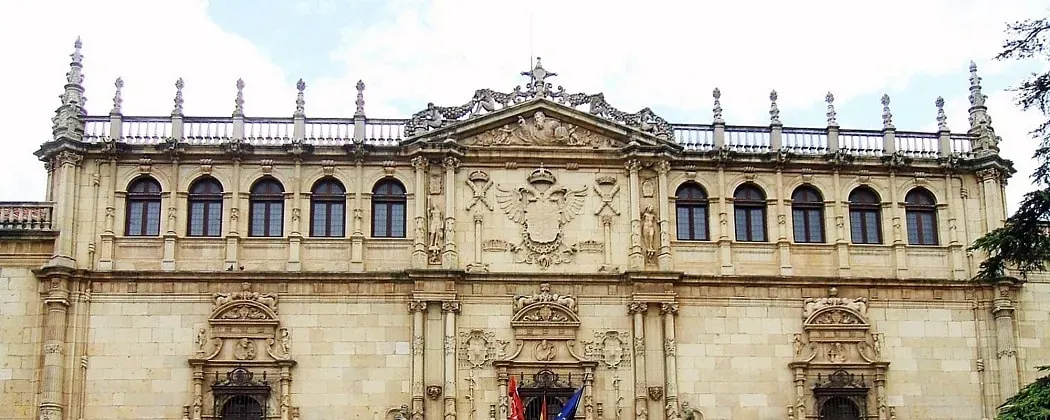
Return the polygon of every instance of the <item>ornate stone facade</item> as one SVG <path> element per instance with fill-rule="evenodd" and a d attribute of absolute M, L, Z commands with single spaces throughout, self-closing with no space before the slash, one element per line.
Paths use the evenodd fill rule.
<path fill-rule="evenodd" d="M 1050 363 L 1045 323 L 1050 291 L 1045 273 L 992 286 L 969 282 L 983 256 L 966 250 L 973 240 L 1003 222 L 1002 190 L 1010 167 L 1001 159 L 976 74 L 971 79 L 971 131 L 950 134 L 938 103 L 938 133 L 897 132 L 885 97 L 883 131 L 841 130 L 829 93 L 827 128 L 784 128 L 773 92 L 769 128 L 726 126 L 717 89 L 712 124 L 671 124 L 647 108 L 629 114 L 610 105 L 602 94 L 567 93 L 537 61 L 525 85 L 507 93 L 481 88 L 461 107 L 432 105 L 404 120 L 366 118 L 363 82 L 359 84 L 354 118 L 313 120 L 306 117 L 306 83 L 299 83 L 291 118 L 245 119 L 242 80 L 223 132 L 208 132 L 210 122 L 183 116 L 182 81 L 176 83 L 175 110 L 162 122 L 123 117 L 120 80 L 109 116 L 85 115 L 82 100 L 79 42 L 51 140 L 37 154 L 50 168 L 47 203 L 0 203 L 0 288 L 8 297 L 0 308 L 1 381 L 0 418 L 152 418 L 215 419 L 234 403 L 258 406 L 264 419 L 505 419 L 509 378 L 519 381 L 526 396 L 585 387 L 579 419 L 817 419 L 828 406 L 851 407 L 869 418 L 981 419 L 993 416 L 995 406 L 1035 376 L 1034 366 Z M 206 194 L 195 188 L 203 178 L 222 187 Z M 129 131 L 161 124 L 162 132 Z"/>

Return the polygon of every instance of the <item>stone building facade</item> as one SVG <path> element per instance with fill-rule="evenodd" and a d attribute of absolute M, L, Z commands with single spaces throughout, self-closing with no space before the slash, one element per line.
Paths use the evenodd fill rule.
<path fill-rule="evenodd" d="M 716 89 L 711 124 L 671 124 L 647 108 L 631 114 L 617 109 L 600 94 L 567 93 L 537 61 L 525 84 L 507 93 L 480 88 L 464 106 L 430 106 L 406 119 L 366 118 L 362 82 L 352 119 L 307 118 L 303 82 L 291 118 L 255 118 L 244 115 L 243 82 L 238 81 L 232 117 L 184 117 L 181 79 L 176 84 L 173 112 L 165 117 L 124 117 L 119 78 L 109 115 L 88 115 L 83 107 L 82 58 L 78 39 L 51 139 L 36 153 L 48 168 L 47 202 L 0 204 L 0 419 L 506 419 L 510 378 L 518 382 L 532 419 L 544 397 L 553 411 L 581 386 L 585 390 L 577 419 L 978 419 L 994 417 L 995 407 L 1037 376 L 1034 366 L 1050 364 L 1046 324 L 1050 307 L 1050 278 L 1042 274 L 988 286 L 970 281 L 983 257 L 967 250 L 969 243 L 1005 221 L 1004 186 L 1013 169 L 1001 158 L 976 69 L 971 68 L 970 129 L 952 134 L 937 99 L 937 133 L 897 131 L 885 96 L 882 131 L 840 129 L 829 93 L 826 128 L 784 127 L 772 92 L 768 127 L 727 126 Z"/>

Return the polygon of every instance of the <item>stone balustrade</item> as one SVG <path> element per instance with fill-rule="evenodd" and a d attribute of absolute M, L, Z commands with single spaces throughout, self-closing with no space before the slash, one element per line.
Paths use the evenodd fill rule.
<path fill-rule="evenodd" d="M 0 202 L 0 231 L 52 231 L 52 210 L 53 204 L 46 202 Z"/>
<path fill-rule="evenodd" d="M 186 117 L 182 118 L 123 116 L 86 116 L 84 142 L 97 143 L 116 137 L 122 142 L 134 145 L 157 144 L 174 137 L 175 125 L 181 125 L 182 138 L 178 141 L 191 145 L 216 145 L 231 140 L 237 124 L 243 124 L 244 141 L 256 146 L 277 146 L 295 141 L 296 126 L 301 125 L 303 143 L 320 146 L 337 146 L 358 141 L 378 146 L 395 146 L 405 138 L 406 119 L 363 119 L 363 130 L 357 130 L 359 118 L 280 118 Z M 671 124 L 675 141 L 686 150 L 704 152 L 725 147 L 736 153 L 767 153 L 782 149 L 801 155 L 821 155 L 841 150 L 855 156 L 880 156 L 898 151 L 912 158 L 937 158 L 951 154 L 967 157 L 972 151 L 972 135 L 953 133 L 842 129 L 836 127 L 820 128 L 753 126 L 735 126 L 720 124 Z"/>

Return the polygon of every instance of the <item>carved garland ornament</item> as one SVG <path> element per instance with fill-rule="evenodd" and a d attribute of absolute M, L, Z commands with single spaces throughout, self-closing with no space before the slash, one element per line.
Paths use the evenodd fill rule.
<path fill-rule="evenodd" d="M 524 91 L 520 86 L 515 87 L 511 93 L 504 93 L 486 89 L 476 90 L 472 99 L 463 105 L 450 107 L 436 106 L 431 103 L 423 110 L 412 115 L 405 127 L 405 136 L 410 137 L 422 134 L 434 129 L 445 127 L 458 121 L 465 121 L 485 113 L 490 113 L 497 110 L 497 103 L 501 109 L 532 99 L 546 99 L 574 108 L 584 105 L 589 107 L 589 113 L 636 129 L 666 140 L 674 137 L 671 125 L 648 108 L 644 108 L 635 113 L 626 113 L 610 105 L 605 99 L 603 94 L 568 93 L 563 87 L 558 86 L 557 90 L 552 90 L 552 84 L 545 79 L 558 75 L 557 73 L 545 71 L 538 57 L 533 70 L 520 73 L 531 78 Z M 572 137 L 569 133 L 569 127 L 564 127 L 563 140 L 567 143 Z M 508 131 L 513 130 L 508 127 L 503 128 Z"/>
<path fill-rule="evenodd" d="M 576 247 L 567 246 L 564 241 L 564 226 L 574 219 L 581 212 L 589 188 L 572 189 L 559 185 L 553 173 L 541 166 L 530 174 L 527 178 L 528 183 L 509 190 L 497 185 L 496 197 L 500 207 L 509 219 L 520 226 L 521 243 L 513 246 L 510 251 L 516 254 L 518 263 L 538 264 L 544 270 L 555 264 L 571 263 L 577 251 Z"/>

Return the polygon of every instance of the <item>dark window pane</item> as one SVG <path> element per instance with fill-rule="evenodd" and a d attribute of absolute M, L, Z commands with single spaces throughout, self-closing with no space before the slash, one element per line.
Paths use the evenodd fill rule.
<path fill-rule="evenodd" d="M 189 225 L 189 236 L 204 236 L 204 226 L 205 204 L 202 202 L 192 202 L 190 205 L 189 218 L 190 216 Z"/>
<path fill-rule="evenodd" d="M 800 243 L 810 242 L 805 227 L 806 220 L 805 219 L 805 212 L 801 209 L 793 209 L 792 217 L 794 240 Z"/>
<path fill-rule="evenodd" d="M 277 237 L 282 235 L 282 227 L 283 203 L 269 203 L 269 215 L 267 223 L 269 224 L 268 236 Z"/>
<path fill-rule="evenodd" d="M 373 221 L 373 236 L 378 237 L 387 237 L 391 236 L 388 227 L 388 217 L 389 205 L 378 205 L 374 206 Z"/>
<path fill-rule="evenodd" d="M 127 224 L 126 235 L 131 236 L 140 236 L 144 234 L 142 229 L 143 215 L 145 206 L 144 203 L 138 203 L 134 202 L 129 204 L 129 209 L 127 219 Z"/>
<path fill-rule="evenodd" d="M 334 203 L 329 205 L 329 217 L 331 218 L 329 236 L 338 237 L 344 236 L 344 227 L 345 215 L 344 204 L 340 203 Z"/>
<path fill-rule="evenodd" d="M 205 234 L 208 236 L 221 236 L 222 209 L 221 202 L 214 202 L 209 205 L 207 213 L 208 217 L 207 224 L 207 230 Z"/>
<path fill-rule="evenodd" d="M 390 236 L 400 238 L 405 237 L 405 222 L 406 224 L 405 216 L 405 203 L 397 203 L 392 205 L 391 212 L 391 227 L 390 225 L 391 232 Z"/>
<path fill-rule="evenodd" d="M 736 209 L 735 214 L 735 220 L 736 240 L 741 241 L 745 241 L 749 240 L 748 235 L 747 212 L 743 209 Z"/>
<path fill-rule="evenodd" d="M 814 209 L 808 211 L 808 219 L 809 237 L 808 235 L 809 242 L 819 243 L 824 242 L 823 213 L 822 211 Z"/>
<path fill-rule="evenodd" d="M 154 236 L 159 235 L 160 221 L 160 201 L 152 201 L 147 203 L 146 222 L 146 230 L 145 234 L 149 236 Z"/>

